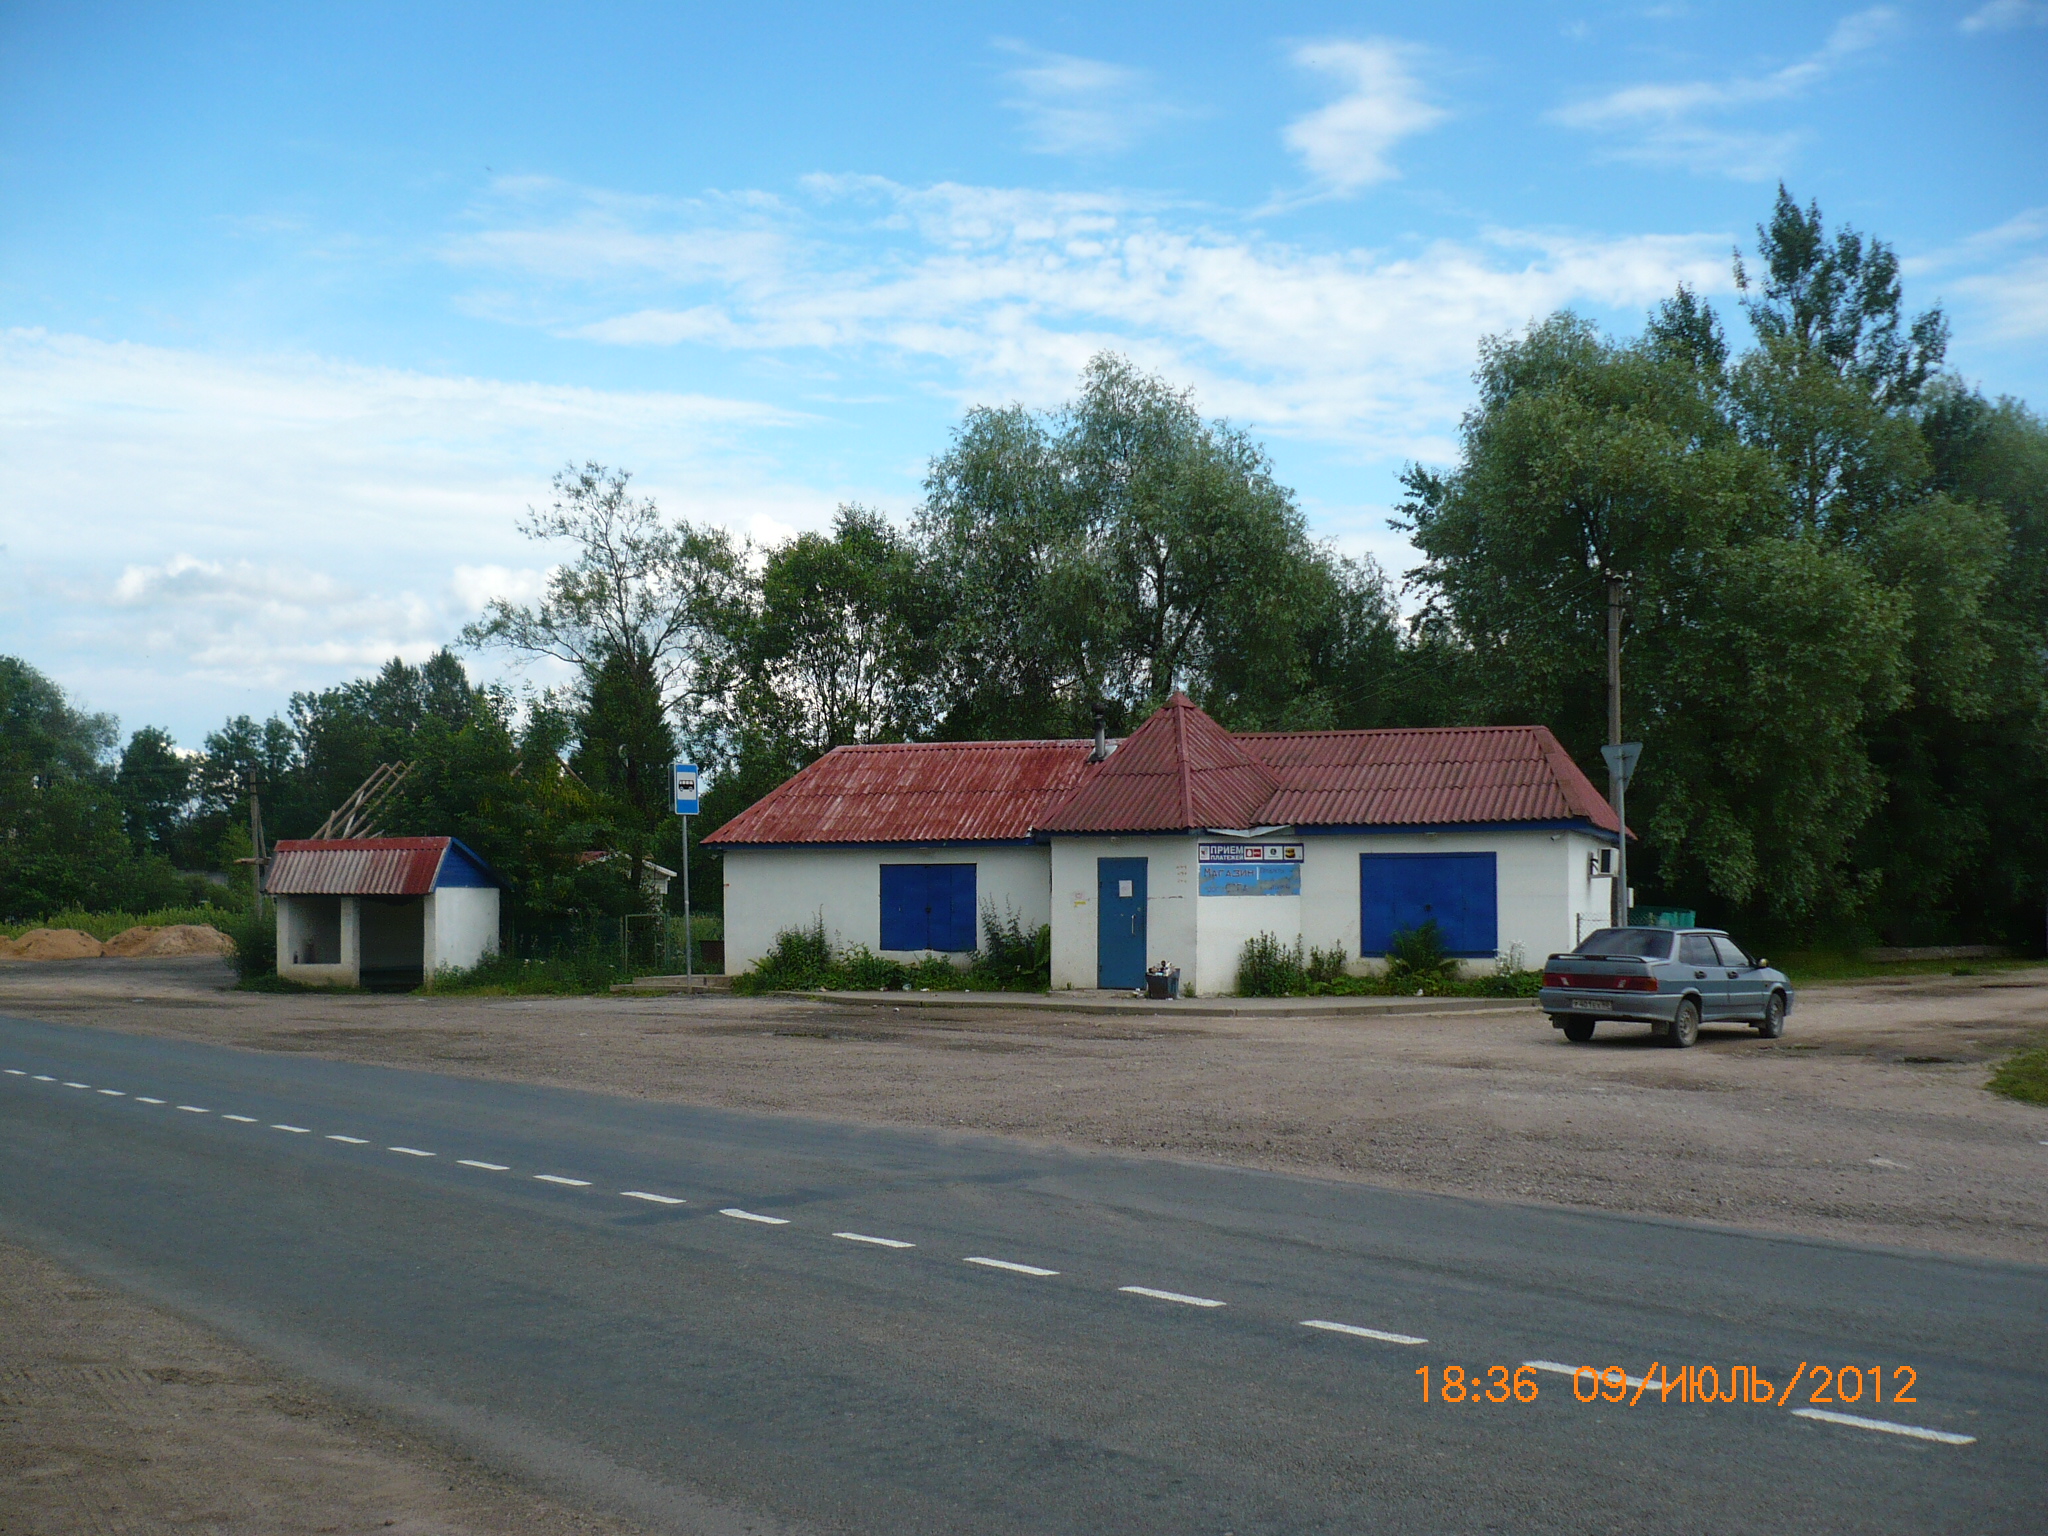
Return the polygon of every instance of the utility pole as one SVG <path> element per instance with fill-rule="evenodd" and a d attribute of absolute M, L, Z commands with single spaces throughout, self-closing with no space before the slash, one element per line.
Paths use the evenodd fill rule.
<path fill-rule="evenodd" d="M 256 770 L 252 765 L 247 776 L 250 811 L 250 831 L 252 846 L 252 911 L 257 918 L 261 918 L 263 887 L 267 861 L 264 849 L 264 835 L 257 784 Z"/>
<path fill-rule="evenodd" d="M 1628 852 L 1625 804 L 1626 788 L 1641 752 L 1641 743 L 1625 743 L 1622 738 L 1621 681 L 1620 652 L 1625 578 L 1610 571 L 1607 577 L 1607 641 L 1608 743 L 1602 750 L 1610 772 L 1610 803 L 1614 810 L 1618 829 L 1617 847 L 1611 897 L 1610 926 L 1625 927 L 1629 922 Z"/>

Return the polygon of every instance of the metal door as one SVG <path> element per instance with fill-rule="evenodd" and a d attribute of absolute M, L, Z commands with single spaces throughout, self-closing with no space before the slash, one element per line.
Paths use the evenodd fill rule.
<path fill-rule="evenodd" d="M 1727 1017 L 1730 1011 L 1729 986 L 1711 937 L 1705 934 L 1685 933 L 1680 936 L 1678 959 L 1681 976 L 1700 992 L 1702 1019 L 1715 1020 Z"/>
<path fill-rule="evenodd" d="M 1727 936 L 1717 935 L 1713 941 L 1723 968 L 1726 990 L 1726 1012 L 1729 1017 L 1746 1020 L 1762 1019 L 1767 1000 L 1768 984 L 1749 956 Z"/>
<path fill-rule="evenodd" d="M 1143 858 L 1098 858 L 1098 986 L 1107 989 L 1134 990 L 1142 986 L 1147 954 L 1147 860 Z"/>

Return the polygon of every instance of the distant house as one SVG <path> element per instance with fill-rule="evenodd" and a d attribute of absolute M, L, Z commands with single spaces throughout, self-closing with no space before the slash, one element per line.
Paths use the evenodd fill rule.
<path fill-rule="evenodd" d="M 277 841 L 265 886 L 276 907 L 278 974 L 307 984 L 412 987 L 440 971 L 470 968 L 499 948 L 501 879 L 481 858 L 452 836 Z"/>
<path fill-rule="evenodd" d="M 1231 991 L 1244 942 L 1262 932 L 1376 963 L 1394 933 L 1434 919 L 1453 954 L 1478 969 L 1515 950 L 1535 962 L 1606 920 L 1617 825 L 1608 804 L 1544 726 L 1232 734 L 1179 693 L 1114 750 L 1083 740 L 849 746 L 831 752 L 703 840 L 724 853 L 728 968 L 743 969 L 771 948 L 778 932 L 822 919 L 834 941 L 905 959 L 976 949 L 980 912 L 1015 913 L 1026 926 L 1051 925 L 1054 988 L 1135 988 L 1151 963 L 1178 965 L 1185 985 L 1209 993 Z"/>

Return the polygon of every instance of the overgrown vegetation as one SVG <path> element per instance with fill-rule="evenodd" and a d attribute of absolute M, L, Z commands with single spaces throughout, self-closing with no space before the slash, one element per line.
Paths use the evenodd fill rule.
<path fill-rule="evenodd" d="M 522 958 L 507 953 L 490 956 L 466 971 L 445 971 L 430 979 L 424 989 L 438 996 L 587 995 L 606 992 L 614 983 L 628 979 L 617 963 L 617 956 L 610 951 L 587 948 L 545 956 Z"/>
<path fill-rule="evenodd" d="M 1290 947 L 1270 932 L 1249 939 L 1241 952 L 1236 982 L 1237 995 L 1247 997 L 1325 996 L 1465 996 L 1534 997 L 1540 986 L 1540 972 L 1525 969 L 1518 949 L 1498 958 L 1491 974 L 1464 977 L 1455 961 L 1444 955 L 1440 930 L 1432 922 L 1392 935 L 1393 948 L 1383 971 L 1364 975 L 1347 974 L 1345 948 L 1307 949 L 1299 938 Z"/>
<path fill-rule="evenodd" d="M 257 979 L 276 976 L 276 915 L 266 907 L 260 914 L 245 909 L 220 925 L 234 944 L 233 965 L 244 986 Z"/>
<path fill-rule="evenodd" d="M 992 991 L 1045 992 L 1050 986 L 1051 928 L 1025 929 L 1015 912 L 997 913 L 992 903 L 984 905 L 981 915 L 983 943 L 964 968 L 943 957 L 929 957 L 909 964 L 875 954 L 861 944 L 835 951 L 821 915 L 806 927 L 781 930 L 771 951 L 746 972 L 733 976 L 733 991 L 743 995 L 789 990 L 879 991 Z"/>
<path fill-rule="evenodd" d="M 2048 1105 L 2048 1046 L 2040 1046 L 2019 1052 L 2009 1058 L 1995 1070 L 1987 1085 L 1990 1090 L 2013 1099 L 2034 1104 Z"/>

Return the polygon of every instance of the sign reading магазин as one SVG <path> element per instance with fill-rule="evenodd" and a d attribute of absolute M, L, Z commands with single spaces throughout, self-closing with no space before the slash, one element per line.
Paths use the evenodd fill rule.
<path fill-rule="evenodd" d="M 1206 896 L 1299 895 L 1304 845 L 1299 843 L 1203 843 L 1199 845 L 1199 895 Z"/>

